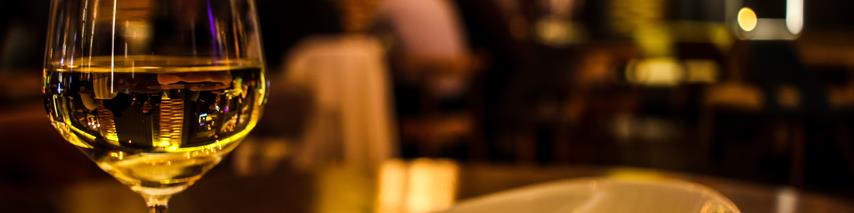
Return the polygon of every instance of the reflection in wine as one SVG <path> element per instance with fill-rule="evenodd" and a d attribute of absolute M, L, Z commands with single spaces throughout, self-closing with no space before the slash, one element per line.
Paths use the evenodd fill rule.
<path fill-rule="evenodd" d="M 266 83 L 260 66 L 249 64 L 231 64 L 217 65 L 211 65 L 192 65 L 158 67 L 154 66 L 138 67 L 111 67 L 94 65 L 49 67 L 46 76 L 46 104 L 54 125 L 62 134 L 64 138 L 79 148 L 97 163 L 100 167 L 137 191 L 151 195 L 168 195 L 182 190 L 197 180 L 238 144 L 254 126 L 260 114 L 260 106 L 264 99 Z M 150 61 L 181 61 L 181 58 L 155 58 L 135 57 L 135 62 L 122 61 L 116 64 L 145 64 Z"/>

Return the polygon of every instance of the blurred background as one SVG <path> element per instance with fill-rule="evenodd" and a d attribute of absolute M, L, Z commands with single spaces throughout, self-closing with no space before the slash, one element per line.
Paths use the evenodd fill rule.
<path fill-rule="evenodd" d="M 263 119 L 251 137 L 222 166 L 235 173 L 245 175 L 282 167 L 276 162 L 288 162 L 286 167 L 307 168 L 331 164 L 378 165 L 391 159 L 445 159 L 465 164 L 552 166 L 622 166 L 657 169 L 724 178 L 753 183 L 788 186 L 850 200 L 854 198 L 854 38 L 854 2 L 841 0 L 352 0 L 257 0 L 272 91 Z M 0 194 L 52 189 L 72 180 L 96 178 L 110 179 L 52 131 L 42 108 L 40 88 L 49 1 L 0 1 L 0 118 L 3 149 L 0 153 Z"/>

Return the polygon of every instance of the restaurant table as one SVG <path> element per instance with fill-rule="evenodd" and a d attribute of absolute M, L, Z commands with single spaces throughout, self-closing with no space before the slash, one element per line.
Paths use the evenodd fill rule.
<path fill-rule="evenodd" d="M 854 199 L 800 191 L 795 188 L 692 174 L 641 168 L 573 165 L 553 165 L 543 166 L 518 164 L 467 163 L 438 159 L 390 160 L 377 165 L 363 164 L 355 162 L 320 163 L 307 167 L 292 161 L 293 149 L 286 140 L 250 137 L 231 155 L 188 190 L 174 196 L 170 203 L 170 213 L 215 212 L 404 212 L 426 210 L 438 210 L 468 199 L 528 185 L 566 179 L 591 177 L 662 178 L 677 179 L 701 184 L 717 191 L 730 199 L 744 212 L 854 212 Z M 42 109 L 32 104 L 23 104 L 15 106 L 5 106 L 0 121 L 0 134 L 4 135 L 3 147 L 0 151 L 0 212 L 66 212 L 71 213 L 130 212 L 146 212 L 145 205 L 140 197 L 99 169 L 53 131 Z"/>

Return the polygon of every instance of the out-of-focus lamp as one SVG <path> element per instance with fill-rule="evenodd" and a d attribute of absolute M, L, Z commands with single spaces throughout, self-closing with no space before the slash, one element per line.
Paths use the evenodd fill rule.
<path fill-rule="evenodd" d="M 739 39 L 746 40 L 793 40 L 797 38 L 803 30 L 804 20 L 804 0 L 786 0 L 785 11 L 785 18 L 767 18 L 763 18 L 763 8 L 752 8 L 744 5 L 744 0 L 729 0 L 726 7 L 728 20 Z M 768 14 L 764 14 L 767 17 Z"/>

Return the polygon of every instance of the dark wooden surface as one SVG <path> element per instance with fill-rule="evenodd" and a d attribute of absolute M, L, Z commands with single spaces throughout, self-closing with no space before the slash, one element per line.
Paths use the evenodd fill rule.
<path fill-rule="evenodd" d="M 23 104 L 15 106 L 2 106 L 5 110 L 0 118 L 0 135 L 4 136 L 0 157 L 0 205 L 4 208 L 1 212 L 144 212 L 143 200 L 103 172 L 70 145 L 65 143 L 51 128 L 47 118 L 38 104 Z M 374 212 L 377 195 L 378 169 L 333 165 L 299 169 L 291 163 L 287 146 L 273 146 L 283 150 L 284 155 L 277 158 L 263 157 L 249 161 L 251 166 L 247 168 L 236 161 L 238 157 L 233 154 L 194 186 L 172 199 L 172 212 L 180 213 L 201 212 L 334 212 Z M 712 177 L 655 170 L 611 167 L 563 166 L 558 165 L 546 166 L 481 164 L 454 164 L 459 168 L 456 184 L 455 202 L 500 191 L 533 184 L 562 179 L 611 175 L 627 172 L 649 176 L 676 178 L 702 184 L 718 191 L 729 198 L 745 212 L 783 212 L 787 208 L 796 212 L 854 212 L 854 200 L 801 191 L 793 188 L 732 180 L 722 177 Z M 240 147 L 254 147 L 255 151 L 269 149 L 269 145 L 277 141 L 250 139 Z"/>

